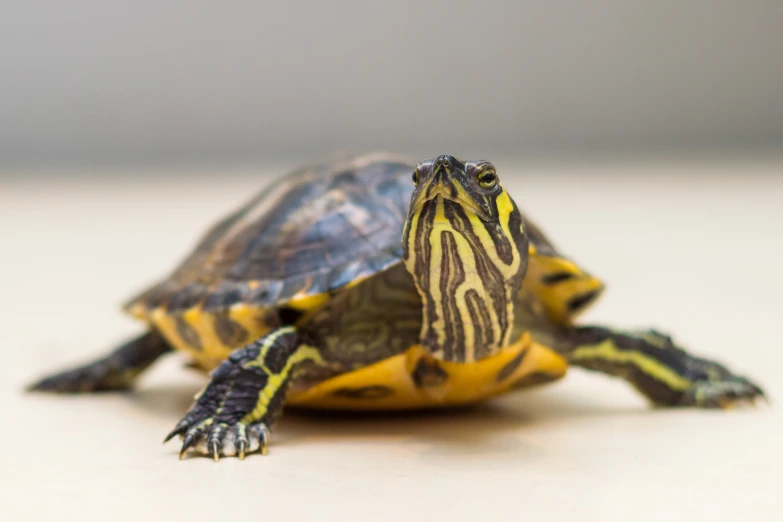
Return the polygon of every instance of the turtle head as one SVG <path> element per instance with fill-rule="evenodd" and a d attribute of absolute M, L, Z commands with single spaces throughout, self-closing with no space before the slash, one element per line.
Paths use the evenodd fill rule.
<path fill-rule="evenodd" d="M 528 244 L 520 212 L 500 182 L 495 166 L 486 161 L 461 161 L 450 155 L 444 155 L 419 163 L 413 174 L 414 190 L 405 227 L 403 242 L 405 266 L 413 277 L 423 305 L 422 345 L 434 356 L 452 362 L 469 362 L 490 356 L 509 343 L 514 320 L 514 299 L 519 291 L 527 268 Z"/>

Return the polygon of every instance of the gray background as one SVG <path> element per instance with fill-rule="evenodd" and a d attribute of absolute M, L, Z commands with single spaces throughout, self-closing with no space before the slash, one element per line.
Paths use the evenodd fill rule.
<path fill-rule="evenodd" d="M 6 0 L 0 4 L 0 161 L 1 165 L 160 164 L 222 164 L 310 158 L 337 149 L 358 150 L 384 148 L 428 155 L 448 151 L 460 154 L 544 156 L 778 150 L 783 142 L 783 3 L 776 1 L 627 1 L 556 2 L 548 1 L 462 2 L 437 1 L 347 2 L 342 0 L 289 2 L 116 1 L 82 0 L 47 2 Z"/>

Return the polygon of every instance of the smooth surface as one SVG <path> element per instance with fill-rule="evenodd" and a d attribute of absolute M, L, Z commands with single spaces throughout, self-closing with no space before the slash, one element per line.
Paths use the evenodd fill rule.
<path fill-rule="evenodd" d="M 79 0 L 63 2 L 3 1 L 0 11 L 0 164 L 153 162 L 222 163 L 315 155 L 344 147 L 393 147 L 427 155 L 431 149 L 509 154 L 577 151 L 731 149 L 783 145 L 783 6 L 776 0 L 659 0 L 651 3 L 614 0 L 563 3 L 540 0 L 474 2 L 459 0 L 373 2 L 348 0 L 282 2 L 239 0 L 218 3 L 193 0 L 114 2 Z"/>
<path fill-rule="evenodd" d="M 180 356 L 171 356 L 146 374 L 133 393 L 87 397 L 24 396 L 20 389 L 40 374 L 102 354 L 118 341 L 139 331 L 139 325 L 117 312 L 121 301 L 174 265 L 207 224 L 261 187 L 267 174 L 223 173 L 221 177 L 118 183 L 90 180 L 4 183 L 0 188 L 0 273 L 3 361 L 0 370 L 1 411 L 0 520 L 287 520 L 416 520 L 741 521 L 780 521 L 782 516 L 783 442 L 781 324 L 783 192 L 782 163 L 693 163 L 681 164 L 585 166 L 499 165 L 501 176 L 516 199 L 566 251 L 609 283 L 605 297 L 584 319 L 626 326 L 658 326 L 698 353 L 710 355 L 759 380 L 774 401 L 772 407 L 724 412 L 652 410 L 623 383 L 574 369 L 566 380 L 547 388 L 504 397 L 476 409 L 449 413 L 337 418 L 288 414 L 274 433 L 268 457 L 177 460 L 177 443 L 161 446 L 161 440 L 183 414 L 205 379 L 183 367 Z"/>

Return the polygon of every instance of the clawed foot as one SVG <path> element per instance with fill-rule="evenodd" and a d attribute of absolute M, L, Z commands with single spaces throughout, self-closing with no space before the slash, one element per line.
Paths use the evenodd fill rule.
<path fill-rule="evenodd" d="M 258 451 L 265 455 L 269 437 L 268 425 L 273 417 L 269 410 L 280 411 L 282 394 L 276 401 L 267 389 L 268 375 L 261 369 L 253 366 L 245 367 L 242 360 L 233 355 L 213 373 L 211 382 L 197 398 L 191 409 L 166 438 L 164 442 L 178 435 L 182 438 L 181 458 L 191 449 L 202 454 L 211 456 L 217 461 L 222 456 L 237 456 L 241 459 L 248 453 Z"/>
<path fill-rule="evenodd" d="M 760 387 L 743 377 L 733 375 L 725 370 L 725 374 L 714 375 L 712 379 L 697 381 L 684 395 L 680 405 L 687 406 L 695 406 L 703 408 L 728 408 L 738 405 L 746 404 L 755 406 L 758 400 L 767 400 L 764 392 Z"/>
<path fill-rule="evenodd" d="M 259 451 L 265 455 L 269 437 L 268 426 L 272 425 L 282 412 L 285 399 L 285 392 L 294 366 L 303 361 L 311 360 L 319 354 L 311 347 L 300 344 L 293 327 L 284 327 L 269 334 L 241 349 L 235 351 L 213 372 L 211 381 L 197 399 L 195 404 L 167 437 L 166 442 L 178 434 L 183 440 L 180 458 L 192 448 L 217 460 L 222 456 L 238 455 L 241 460 L 248 452 Z"/>
<path fill-rule="evenodd" d="M 269 438 L 269 428 L 263 423 L 258 422 L 248 425 L 239 421 L 233 424 L 225 423 L 215 423 L 212 417 L 201 420 L 197 420 L 189 413 L 165 439 L 164 443 L 179 435 L 183 441 L 179 456 L 181 460 L 188 451 L 193 449 L 205 455 L 212 456 L 216 463 L 221 456 L 237 456 L 242 460 L 247 453 L 259 451 L 262 455 L 266 455 Z"/>

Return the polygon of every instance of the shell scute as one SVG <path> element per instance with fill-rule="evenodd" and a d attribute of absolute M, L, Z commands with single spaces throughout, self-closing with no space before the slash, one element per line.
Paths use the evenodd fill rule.
<path fill-rule="evenodd" d="M 232 214 L 222 219 L 205 234 L 201 241 L 169 277 L 127 303 L 126 308 L 135 311 L 163 308 L 171 314 L 199 306 L 210 313 L 226 309 L 237 303 L 246 303 L 259 308 L 278 306 L 293 298 L 330 292 L 398 263 L 401 257 L 400 237 L 411 191 L 409 177 L 413 163 L 408 159 L 386 154 L 352 158 L 341 162 L 310 165 L 267 187 Z"/>

